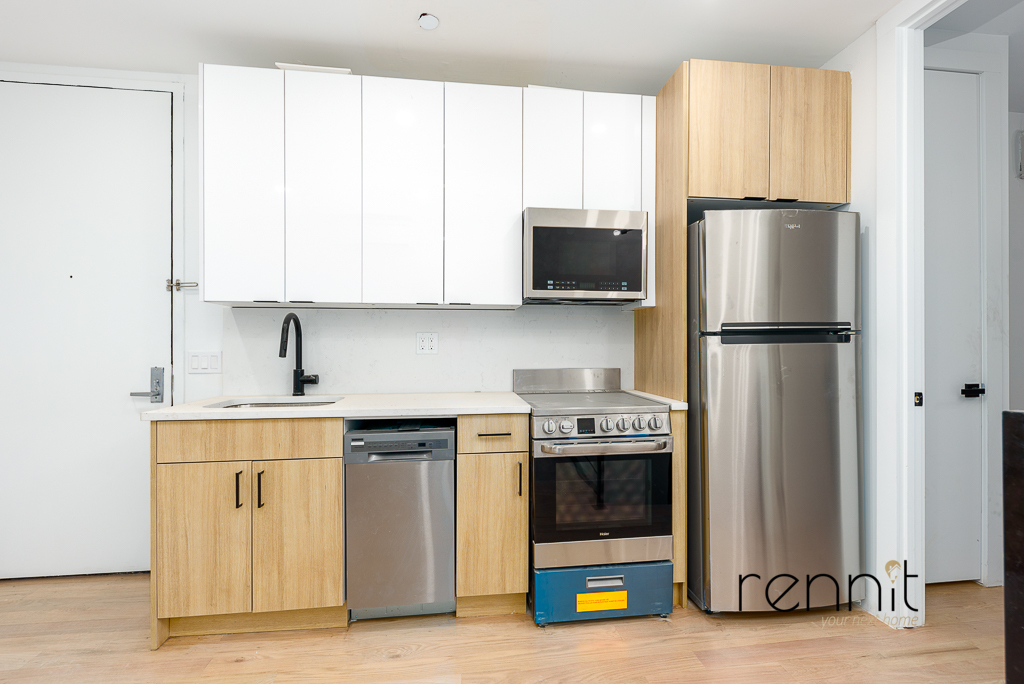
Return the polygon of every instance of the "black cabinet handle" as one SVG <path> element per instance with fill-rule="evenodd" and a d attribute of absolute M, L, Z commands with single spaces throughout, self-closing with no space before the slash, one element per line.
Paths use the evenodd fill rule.
<path fill-rule="evenodd" d="M 976 398 L 985 394 L 985 389 L 982 384 L 974 383 L 967 383 L 960 391 L 963 396 L 970 398 Z"/>
<path fill-rule="evenodd" d="M 518 464 L 518 494 L 521 498 L 522 494 L 522 464 L 521 460 Z"/>
<path fill-rule="evenodd" d="M 258 508 L 262 508 L 264 506 L 264 502 L 262 500 L 262 477 L 265 471 L 259 471 L 257 479 L 257 496 Z"/>
<path fill-rule="evenodd" d="M 235 475 L 235 507 L 238 508 L 242 506 L 242 504 L 240 501 L 240 476 L 244 471 L 238 471 Z"/>
<path fill-rule="evenodd" d="M 478 437 L 504 437 L 511 436 L 512 432 L 506 432 L 502 433 L 478 433 Z"/>

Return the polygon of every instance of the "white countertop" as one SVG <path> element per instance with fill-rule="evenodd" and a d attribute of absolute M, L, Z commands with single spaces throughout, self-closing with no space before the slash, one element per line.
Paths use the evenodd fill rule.
<path fill-rule="evenodd" d="M 210 398 L 142 413 L 141 418 L 146 421 L 296 418 L 372 418 L 444 416 L 509 413 L 530 413 L 530 406 L 513 392 L 459 392 L 452 393 L 380 394 L 357 394 L 343 395 L 339 401 L 328 405 L 308 407 L 236 408 L 210 408 L 210 405 L 234 399 L 243 404 L 246 400 L 273 401 L 276 397 L 222 397 Z M 309 394 L 304 398 L 309 401 L 318 401 L 317 395 Z M 277 399 L 291 400 L 290 396 Z"/>

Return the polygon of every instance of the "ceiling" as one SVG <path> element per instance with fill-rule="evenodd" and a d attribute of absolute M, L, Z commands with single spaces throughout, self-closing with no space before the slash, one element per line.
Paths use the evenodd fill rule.
<path fill-rule="evenodd" d="M 1024 2 L 1020 0 L 970 0 L 925 30 L 925 46 L 937 45 L 945 41 L 967 33 L 1009 36 L 1009 110 L 1016 112 L 1024 112 Z"/>
<path fill-rule="evenodd" d="M 849 45 L 898 0 L 535 0 L 294 0 L 287 2 L 224 0 L 4 0 L 0 32 L 0 61 L 195 74 L 199 62 L 272 67 L 275 61 L 350 67 L 358 74 L 519 85 L 534 84 L 619 92 L 656 93 L 681 61 L 694 57 L 818 67 Z M 418 27 L 417 18 L 424 11 L 439 17 L 440 27 L 430 32 Z"/>

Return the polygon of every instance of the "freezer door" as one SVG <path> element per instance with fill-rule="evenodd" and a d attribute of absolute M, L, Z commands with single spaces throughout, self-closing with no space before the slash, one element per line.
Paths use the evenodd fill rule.
<path fill-rule="evenodd" d="M 784 209 L 780 210 L 750 210 L 708 211 L 699 230 L 700 267 L 703 278 L 701 290 L 702 331 L 720 332 L 725 324 L 844 324 L 860 330 L 859 279 L 859 214 L 852 212 L 820 211 Z"/>
<path fill-rule="evenodd" d="M 771 583 L 774 576 L 788 573 L 800 581 L 778 603 L 778 608 L 807 607 L 807 578 L 826 572 L 838 581 L 840 602 L 847 602 L 847 576 L 860 573 L 860 497 L 859 334 L 846 343 L 725 344 L 720 336 L 701 337 L 703 426 L 702 441 L 705 548 L 704 599 L 711 611 L 740 611 L 739 577 L 755 574 L 743 583 L 742 611 L 774 610 L 766 598 L 777 601 L 794 580 L 783 577 Z M 835 584 L 822 577 L 812 583 L 811 606 L 835 605 Z M 862 579 L 854 593 L 854 599 L 863 597 Z"/>

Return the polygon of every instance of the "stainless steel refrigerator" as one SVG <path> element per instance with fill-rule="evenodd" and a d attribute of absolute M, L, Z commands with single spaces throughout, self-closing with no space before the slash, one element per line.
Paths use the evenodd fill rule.
<path fill-rule="evenodd" d="M 848 578 L 861 573 L 861 452 L 860 255 L 859 214 L 850 212 L 776 209 L 712 211 L 688 227 L 688 592 L 699 607 L 708 611 L 772 611 L 828 605 L 847 602 Z M 858 580 L 853 599 L 863 598 L 865 580 Z"/>

